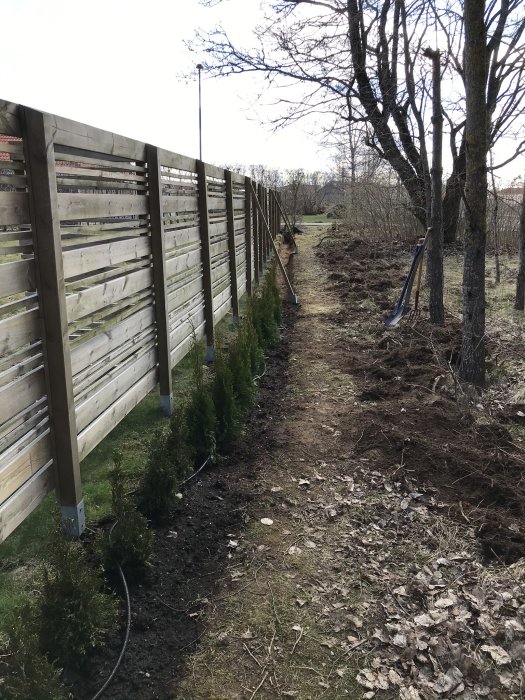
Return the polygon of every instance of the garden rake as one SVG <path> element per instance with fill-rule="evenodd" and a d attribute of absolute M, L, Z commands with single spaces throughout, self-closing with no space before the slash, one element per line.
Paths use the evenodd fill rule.
<path fill-rule="evenodd" d="M 410 299 L 415 279 L 417 275 L 416 291 L 414 311 L 416 317 L 419 313 L 418 307 L 419 301 L 419 294 L 421 283 L 423 258 L 427 237 L 420 238 L 416 246 L 410 269 L 402 289 L 400 297 L 389 317 L 384 321 L 384 328 L 390 328 L 395 327 L 405 315 L 409 314 L 412 310 L 410 303 Z"/>

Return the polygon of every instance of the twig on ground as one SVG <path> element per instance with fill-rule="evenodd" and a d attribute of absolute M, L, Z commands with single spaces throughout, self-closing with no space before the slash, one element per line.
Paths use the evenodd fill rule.
<path fill-rule="evenodd" d="M 262 665 L 254 655 L 246 644 L 246 643 L 243 642 L 243 646 L 250 656 L 260 668 L 263 668 Z"/>
<path fill-rule="evenodd" d="M 281 627 L 281 622 L 276 610 L 274 594 L 269 581 L 267 581 L 267 584 L 270 591 L 273 611 L 277 624 Z"/>
<path fill-rule="evenodd" d="M 260 682 L 251 695 L 249 700 L 253 700 L 253 699 L 260 688 L 261 688 L 265 681 L 268 676 L 269 672 L 267 671 L 266 670 Z"/>
<path fill-rule="evenodd" d="M 463 508 L 462 501 L 459 501 L 459 505 L 460 511 L 463 517 L 468 524 L 470 524 L 471 521 L 470 520 L 466 515 L 464 512 Z"/>
<path fill-rule="evenodd" d="M 294 652 L 303 635 L 304 630 L 302 626 L 299 633 L 299 634 L 296 640 L 290 653 L 292 656 Z"/>

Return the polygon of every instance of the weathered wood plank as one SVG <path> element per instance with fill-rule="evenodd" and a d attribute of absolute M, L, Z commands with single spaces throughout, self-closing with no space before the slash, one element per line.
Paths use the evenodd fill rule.
<path fill-rule="evenodd" d="M 126 137 L 109 132 L 68 119 L 50 114 L 46 116 L 53 132 L 55 143 L 62 145 L 102 154 L 108 154 L 127 159 L 145 161 L 145 144 Z"/>
<path fill-rule="evenodd" d="M 24 192 L 0 192 L 0 226 L 12 226 L 29 223 L 29 206 L 28 193 Z"/>
<path fill-rule="evenodd" d="M 224 172 L 226 187 L 227 228 L 228 240 L 228 250 L 230 274 L 231 300 L 234 323 L 239 319 L 239 302 L 237 278 L 237 268 L 235 246 L 235 225 L 234 214 L 233 191 L 232 173 L 227 170 Z"/>
<path fill-rule="evenodd" d="M 35 473 L 52 459 L 51 443 L 49 435 L 49 430 L 46 430 L 12 459 L 6 463 L 0 462 L 0 503 L 4 502 L 19 488 L 32 477 Z"/>
<path fill-rule="evenodd" d="M 106 282 L 68 296 L 66 300 L 68 319 L 70 323 L 111 304 L 115 303 L 145 289 L 152 286 L 152 268 L 148 267 Z"/>
<path fill-rule="evenodd" d="M 157 332 L 160 397 L 161 408 L 166 415 L 171 415 L 173 411 L 173 402 L 172 379 L 170 361 L 170 345 L 168 321 L 167 279 L 168 275 L 166 260 L 165 242 L 162 209 L 162 188 L 160 178 L 160 166 L 158 150 L 155 146 L 148 144 L 146 150 L 149 169 L 151 240 L 151 245 L 153 268 L 154 298 L 154 304 Z"/>
<path fill-rule="evenodd" d="M 166 262 L 166 272 L 168 281 L 173 276 L 180 273 L 184 270 L 188 270 L 197 265 L 200 265 L 201 261 L 201 250 L 194 250 L 187 253 L 182 253 L 170 258 Z"/>
<path fill-rule="evenodd" d="M 199 294 L 203 296 L 203 288 L 202 279 L 200 278 L 178 289 L 173 293 L 168 293 L 168 307 L 170 315 L 170 319 L 172 314 L 189 300 Z"/>
<path fill-rule="evenodd" d="M 205 331 L 208 349 L 207 351 L 208 359 L 211 359 L 214 353 L 214 349 L 215 337 L 214 332 L 213 299 L 211 272 L 210 239 L 209 225 L 209 213 L 207 179 L 207 166 L 204 162 L 199 160 L 197 163 L 198 185 L 199 191 L 199 210 L 201 245 L 201 254 L 205 309 Z"/>
<path fill-rule="evenodd" d="M 60 224 L 56 188 L 56 177 L 53 144 L 56 133 L 53 128 L 54 120 L 32 109 L 24 108 L 23 115 L 25 130 L 25 157 L 30 181 L 39 185 L 30 188 L 30 205 L 31 221 L 35 245 L 35 266 L 44 340 L 47 394 L 52 421 L 51 425 L 53 450 L 60 504 L 62 508 L 75 515 L 75 528 L 79 535 L 85 526 L 75 422 L 70 350 L 67 323 L 67 314 L 64 291 L 65 287 L 60 232 Z"/>
<path fill-rule="evenodd" d="M 182 228 L 175 230 L 170 230 L 165 227 L 165 246 L 168 251 L 173 248 L 199 242 L 200 241 L 199 228 L 198 226 L 193 226 L 189 228 Z"/>
<path fill-rule="evenodd" d="M 58 208 L 60 219 L 72 221 L 87 219 L 93 219 L 113 217 L 117 216 L 144 215 L 148 214 L 148 195 L 102 194 L 58 193 Z"/>
<path fill-rule="evenodd" d="M 151 252 L 150 237 L 143 236 L 125 240 L 115 241 L 87 247 L 65 251 L 63 255 L 64 265 L 64 272 L 66 279 L 80 275 L 84 275 L 90 272 L 124 262 L 136 260 L 149 256 Z"/>
<path fill-rule="evenodd" d="M 196 159 L 175 153 L 159 148 L 159 161 L 162 166 L 194 173 L 196 172 Z"/>
<path fill-rule="evenodd" d="M 38 314 L 37 310 L 29 310 L 7 318 L 0 320 L 0 356 L 6 355 L 31 342 L 40 337 L 40 330 Z"/>
<path fill-rule="evenodd" d="M 95 446 L 141 401 L 148 393 L 154 389 L 157 383 L 157 367 L 151 370 L 114 403 L 101 414 L 78 435 L 79 453 L 81 459 L 84 459 Z"/>
<path fill-rule="evenodd" d="M 252 247 L 252 241 L 253 237 L 252 226 L 253 222 L 252 217 L 252 205 L 251 180 L 248 176 L 244 178 L 245 192 L 245 220 L 244 224 L 245 242 L 246 266 L 246 292 L 251 296 L 253 289 Z"/>
<path fill-rule="evenodd" d="M 110 354 L 113 350 L 128 343 L 145 330 L 154 325 L 154 315 L 153 308 L 149 306 L 133 314 L 98 335 L 83 343 L 76 346 L 71 353 L 73 376 L 75 377 L 81 372 Z"/>
<path fill-rule="evenodd" d="M 217 266 L 212 269 L 212 281 L 214 285 L 219 280 L 225 277 L 230 275 L 230 271 L 229 260 L 226 261 Z"/>
<path fill-rule="evenodd" d="M 51 462 L 45 465 L 6 501 L 0 507 L 0 542 L 4 541 L 11 532 L 43 501 L 46 496 L 54 487 L 54 469 L 51 468 L 52 464 Z"/>
<path fill-rule="evenodd" d="M 38 368 L 16 379 L 0 389 L 0 424 L 8 420 L 13 416 L 22 411 L 44 396 L 46 392 L 45 380 L 43 368 Z"/>
<path fill-rule="evenodd" d="M 198 199 L 196 195 L 162 195 L 162 210 L 164 214 L 190 211 L 191 212 L 196 211 L 198 207 Z"/>
<path fill-rule="evenodd" d="M 35 279 L 34 262 L 31 258 L 23 260 L 2 264 L 0 268 L 0 297 L 10 296 L 22 292 L 35 290 Z"/>
<path fill-rule="evenodd" d="M 155 348 L 151 348 L 119 371 L 120 367 L 109 374 L 105 383 L 76 407 L 76 413 L 77 433 L 81 432 L 102 413 L 122 396 L 148 372 L 157 366 L 157 353 Z"/>

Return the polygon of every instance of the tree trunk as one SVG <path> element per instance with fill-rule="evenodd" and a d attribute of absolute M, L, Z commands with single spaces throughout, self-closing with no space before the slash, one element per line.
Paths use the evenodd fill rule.
<path fill-rule="evenodd" d="M 430 238 L 428 250 L 428 281 L 430 285 L 430 292 L 429 309 L 431 322 L 440 325 L 444 323 L 443 291 L 443 224 L 442 201 L 442 150 L 443 118 L 441 98 L 440 52 L 427 49 L 424 54 L 432 60 L 433 88 L 433 114 L 432 118 L 433 128 L 433 148 L 431 178 L 431 221 Z"/>
<path fill-rule="evenodd" d="M 525 183 L 524 181 L 523 196 L 520 217 L 519 242 L 519 264 L 517 276 L 515 304 L 514 307 L 517 310 L 524 310 L 525 302 Z"/>
<path fill-rule="evenodd" d="M 459 222 L 460 217 L 461 203 L 463 197 L 465 182 L 465 145 L 462 141 L 457 157 L 454 160 L 452 173 L 448 179 L 445 190 L 445 195 L 443 199 L 443 222 L 444 244 L 449 245 L 456 242 Z"/>
<path fill-rule="evenodd" d="M 487 76 L 487 57 L 486 28 L 484 18 L 485 0 L 464 0 L 466 123 L 465 129 L 466 151 L 466 172 L 465 195 L 466 225 L 464 249 L 463 296 L 463 327 L 460 378 L 482 387 L 485 382 L 485 266 L 487 187 L 487 154 L 488 148 L 486 92 Z"/>

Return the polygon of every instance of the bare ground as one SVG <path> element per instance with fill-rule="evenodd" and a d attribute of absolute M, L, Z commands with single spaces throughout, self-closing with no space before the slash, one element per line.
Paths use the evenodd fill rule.
<path fill-rule="evenodd" d="M 452 371 L 458 358 L 459 325 L 451 318 L 444 329 L 432 329 L 425 321 L 384 334 L 381 323 L 398 292 L 407 263 L 407 252 L 398 254 L 341 237 L 318 244 L 320 232 L 310 232 L 299 239 L 300 251 L 290 263 L 301 306 L 287 309 L 281 347 L 270 356 L 260 398 L 245 437 L 229 460 L 188 489 L 170 527 L 158 532 L 152 580 L 133 592 L 133 630 L 129 652 L 108 698 L 211 700 L 382 698 L 521 698 L 524 675 L 525 595 L 522 527 L 525 455 L 512 427 L 523 411 L 489 392 L 481 399 L 465 394 Z M 110 667 L 111 648 L 106 659 L 93 665 L 90 682 L 79 695 L 87 698 Z"/>

